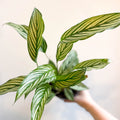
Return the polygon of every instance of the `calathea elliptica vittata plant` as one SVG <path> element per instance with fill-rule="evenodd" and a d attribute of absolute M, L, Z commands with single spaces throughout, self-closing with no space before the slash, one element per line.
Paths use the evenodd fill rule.
<path fill-rule="evenodd" d="M 7 94 L 5 93 L 12 92 L 16 92 L 15 102 L 16 101 L 23 95 L 26 97 L 31 91 L 35 90 L 31 105 L 31 120 L 40 120 L 44 109 L 44 105 L 50 101 L 54 96 L 57 96 L 61 98 L 66 98 L 70 100 L 73 100 L 74 94 L 78 91 L 86 89 L 89 89 L 81 82 L 87 78 L 86 71 L 89 71 L 93 69 L 100 69 L 105 67 L 108 63 L 108 59 L 92 59 L 81 62 L 79 62 L 76 51 L 71 51 L 72 48 L 74 43 L 80 40 L 85 40 L 90 37 L 105 30 L 115 28 L 120 25 L 120 13 L 113 13 L 100 15 L 89 18 L 81 22 L 67 30 L 62 36 L 60 41 L 57 47 L 56 60 L 56 66 L 49 58 L 49 63 L 48 63 L 44 65 L 38 66 L 37 62 L 37 58 L 39 51 L 40 51 L 46 54 L 47 46 L 46 40 L 45 40 L 43 36 L 44 28 L 44 22 L 42 16 L 42 15 L 39 10 L 35 8 L 32 14 L 30 19 L 29 26 L 25 25 L 19 25 L 11 22 L 7 23 L 6 24 L 13 27 L 23 38 L 27 40 L 27 45 L 29 54 L 32 60 L 36 63 L 37 67 L 37 68 L 31 71 L 28 75 L 24 76 L 19 76 L 8 81 L 0 86 L 0 95 Z M 59 68 L 57 67 L 58 61 L 63 61 L 61 60 L 65 59 Z"/>

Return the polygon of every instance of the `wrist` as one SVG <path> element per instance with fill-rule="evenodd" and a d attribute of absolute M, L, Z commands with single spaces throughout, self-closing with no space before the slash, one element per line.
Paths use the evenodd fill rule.
<path fill-rule="evenodd" d="M 87 111 L 92 115 L 95 120 L 119 120 L 113 116 L 106 111 L 102 108 L 96 103 L 93 101 L 88 103 L 83 107 L 87 110 L 85 111 Z"/>
<path fill-rule="evenodd" d="M 86 102 L 81 106 L 84 107 L 88 112 L 92 111 L 90 110 L 96 106 L 96 103 L 92 100 L 88 102 Z"/>

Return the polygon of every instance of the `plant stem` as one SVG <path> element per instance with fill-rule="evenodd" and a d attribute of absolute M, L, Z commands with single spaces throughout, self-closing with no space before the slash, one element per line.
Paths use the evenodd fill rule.
<path fill-rule="evenodd" d="M 37 68 L 38 66 L 38 62 L 36 62 Z"/>
<path fill-rule="evenodd" d="M 56 66 L 58 71 L 58 61 L 56 61 Z"/>

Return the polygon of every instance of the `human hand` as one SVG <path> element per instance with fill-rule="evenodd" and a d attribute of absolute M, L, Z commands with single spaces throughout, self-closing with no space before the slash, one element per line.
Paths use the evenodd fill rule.
<path fill-rule="evenodd" d="M 119 120 L 112 115 L 106 111 L 97 104 L 96 104 L 92 98 L 91 97 L 88 91 L 89 90 L 83 90 L 85 91 L 81 91 L 75 96 L 73 101 L 67 100 L 64 101 L 67 102 L 75 102 L 84 108 L 92 115 L 95 120 Z"/>
<path fill-rule="evenodd" d="M 93 100 L 91 96 L 90 95 L 88 90 L 83 90 L 85 91 L 80 91 L 74 98 L 74 102 L 75 102 L 81 106 L 85 108 L 89 105 L 92 104 L 93 104 L 94 101 Z"/>
<path fill-rule="evenodd" d="M 94 101 L 93 100 L 90 95 L 88 90 L 84 90 L 84 91 L 77 92 L 79 93 L 75 96 L 73 101 L 69 100 L 63 100 L 66 102 L 75 102 L 81 106 L 87 109 L 87 106 L 91 104 L 93 104 Z"/>

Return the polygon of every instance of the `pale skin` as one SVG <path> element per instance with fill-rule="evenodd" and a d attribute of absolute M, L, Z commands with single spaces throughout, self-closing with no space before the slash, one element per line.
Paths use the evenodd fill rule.
<path fill-rule="evenodd" d="M 81 91 L 74 97 L 74 101 L 66 100 L 64 101 L 67 102 L 75 102 L 79 105 L 84 108 L 92 115 L 95 120 L 119 120 L 112 115 L 106 111 L 102 108 L 96 103 L 95 102 L 90 95 L 88 90 L 84 90 L 86 91 Z"/>

